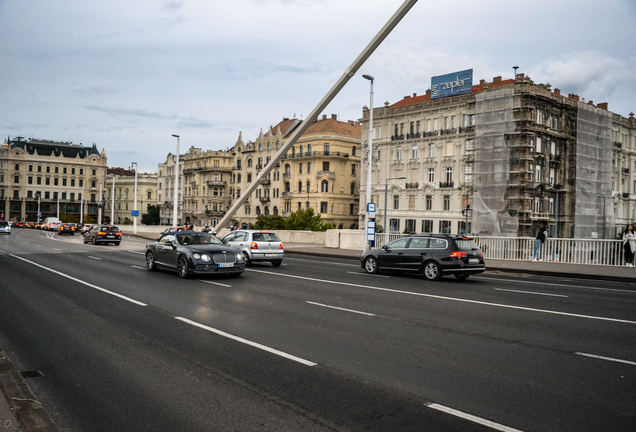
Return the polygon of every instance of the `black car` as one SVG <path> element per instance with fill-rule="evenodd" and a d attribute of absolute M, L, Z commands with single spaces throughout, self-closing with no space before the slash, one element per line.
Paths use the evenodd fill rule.
<path fill-rule="evenodd" d="M 241 252 L 237 249 L 227 245 L 213 234 L 193 231 L 180 231 L 163 235 L 160 239 L 146 246 L 146 270 L 153 271 L 160 269 L 166 269 L 176 271 L 182 279 L 194 274 L 225 274 L 239 276 L 245 269 L 245 261 Z"/>
<path fill-rule="evenodd" d="M 89 243 L 96 244 L 102 243 L 120 245 L 122 237 L 122 233 L 118 227 L 110 225 L 93 225 L 90 230 L 86 232 L 83 238 L 83 244 Z"/>
<path fill-rule="evenodd" d="M 472 239 L 467 237 L 441 234 L 415 234 L 391 242 L 378 249 L 373 249 L 363 254 L 361 258 L 361 266 L 369 273 L 378 273 L 383 270 L 392 271 L 421 272 L 427 280 L 438 280 L 443 276 L 451 274 L 460 279 L 466 279 L 472 274 L 483 273 L 486 269 L 482 252 Z"/>
<path fill-rule="evenodd" d="M 74 230 L 74 226 L 73 224 L 65 223 L 60 223 L 59 227 L 58 228 L 58 235 L 67 234 L 69 234 L 74 235 L 75 231 Z"/>

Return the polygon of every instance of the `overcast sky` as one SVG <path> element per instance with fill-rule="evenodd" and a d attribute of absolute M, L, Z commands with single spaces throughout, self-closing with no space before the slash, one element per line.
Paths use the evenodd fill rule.
<path fill-rule="evenodd" d="M 105 149 L 110 166 L 127 167 L 136 160 L 141 171 L 154 171 L 177 146 L 173 134 L 180 134 L 182 154 L 191 146 L 209 150 L 223 150 L 233 145 L 242 131 L 245 143 L 286 117 L 307 116 L 403 2 L 399 0 L 84 0 L 0 0 L 0 137 L 14 136 L 78 143 Z M 375 107 L 395 102 L 412 93 L 422 94 L 429 88 L 432 76 L 474 68 L 474 82 L 500 75 L 512 79 L 514 66 L 538 83 L 546 83 L 595 103 L 608 102 L 610 110 L 627 117 L 636 107 L 636 1 L 632 0 L 537 0 L 530 2 L 495 0 L 469 1 L 454 0 L 434 1 L 420 0 L 323 113 L 337 114 L 342 121 L 360 119 L 363 105 L 369 105 L 369 82 L 362 78 L 363 73 L 375 76 Z"/>

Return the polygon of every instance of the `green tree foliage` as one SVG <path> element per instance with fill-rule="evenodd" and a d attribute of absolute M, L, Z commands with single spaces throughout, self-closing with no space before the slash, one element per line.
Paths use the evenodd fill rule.
<path fill-rule="evenodd" d="M 141 223 L 147 225 L 159 225 L 160 221 L 160 211 L 159 206 L 153 205 L 149 205 L 147 213 L 142 214 Z"/>
<path fill-rule="evenodd" d="M 253 224 L 251 224 L 253 229 L 270 230 L 280 230 L 285 229 L 285 220 L 282 216 L 278 215 L 274 215 L 266 216 L 261 214 L 257 218 L 256 222 Z"/>
<path fill-rule="evenodd" d="M 319 214 L 315 214 L 313 209 L 300 209 L 292 213 L 289 217 L 285 219 L 285 230 L 300 230 L 321 231 L 325 231 L 329 229 L 333 229 L 333 225 L 329 223 L 324 222 Z"/>

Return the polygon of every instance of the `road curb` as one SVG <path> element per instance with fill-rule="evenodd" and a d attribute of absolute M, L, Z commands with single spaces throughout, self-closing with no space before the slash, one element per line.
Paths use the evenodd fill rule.
<path fill-rule="evenodd" d="M 59 428 L 55 424 L 47 412 L 42 404 L 38 401 L 23 377 L 15 368 L 4 351 L 0 347 L 0 391 L 5 399 L 10 409 L 17 421 L 17 426 L 16 431 L 33 432 L 59 432 Z"/>

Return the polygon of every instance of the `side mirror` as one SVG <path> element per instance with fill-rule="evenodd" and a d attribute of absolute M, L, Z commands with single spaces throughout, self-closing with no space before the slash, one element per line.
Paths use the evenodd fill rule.
<path fill-rule="evenodd" d="M 382 249 L 388 252 L 391 250 L 389 246 L 388 245 L 384 245 L 383 244 Z"/>

